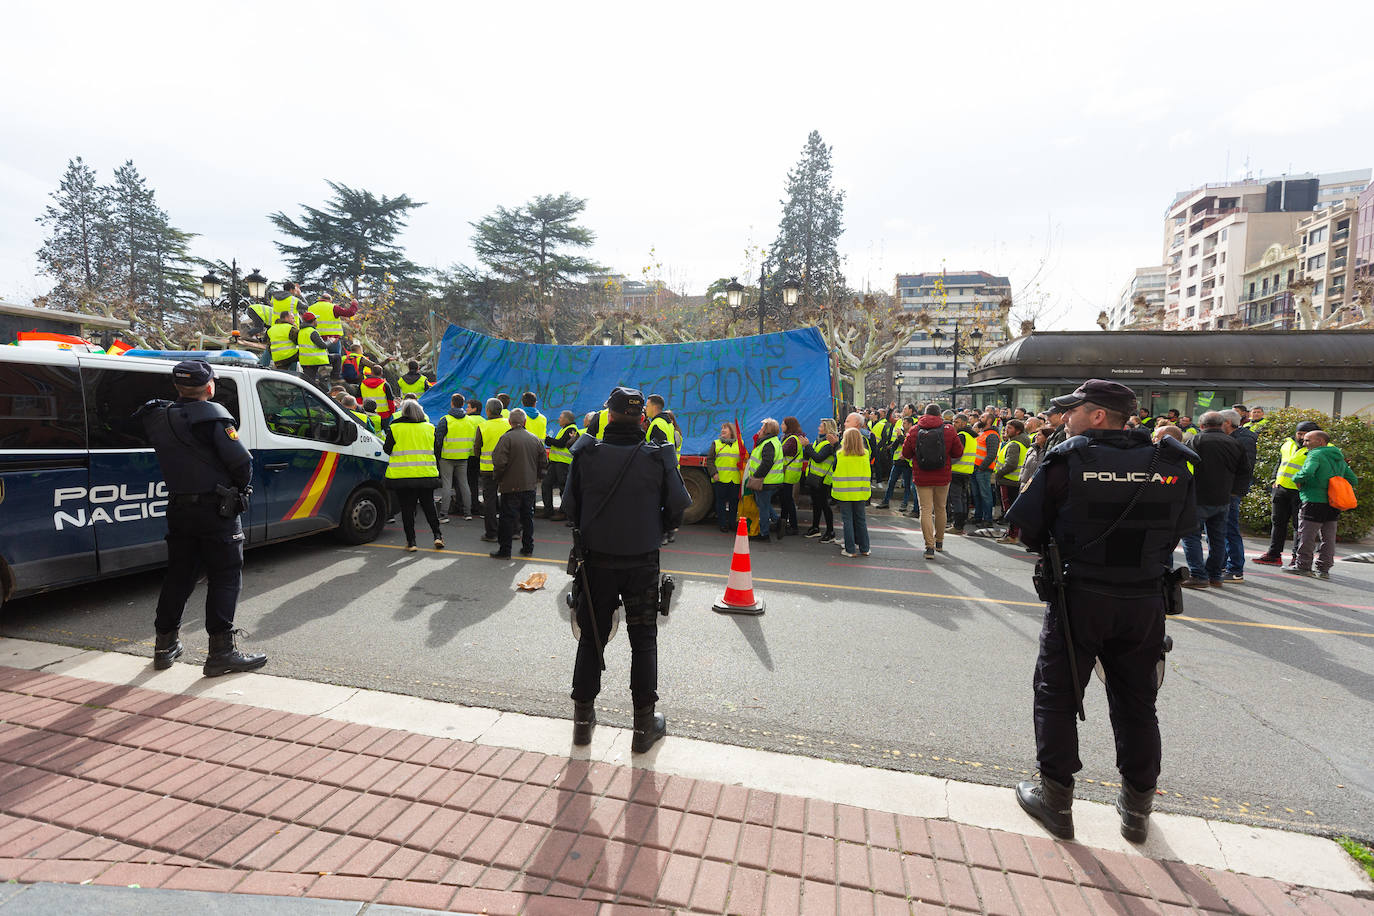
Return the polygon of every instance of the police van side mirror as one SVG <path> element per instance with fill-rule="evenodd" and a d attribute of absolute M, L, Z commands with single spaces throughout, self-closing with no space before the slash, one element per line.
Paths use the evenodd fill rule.
<path fill-rule="evenodd" d="M 349 421 L 339 423 L 339 445 L 349 445 L 355 442 L 358 437 L 359 427 L 354 423 Z"/>

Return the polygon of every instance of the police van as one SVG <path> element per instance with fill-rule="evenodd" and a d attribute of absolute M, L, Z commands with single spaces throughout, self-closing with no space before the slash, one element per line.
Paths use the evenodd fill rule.
<path fill-rule="evenodd" d="M 0 602 L 60 587 L 166 564 L 166 488 L 153 450 L 135 413 L 149 399 L 176 399 L 170 371 L 175 359 L 203 356 L 215 366 L 215 399 L 233 415 L 239 437 L 253 456 L 251 505 L 242 520 L 249 548 L 332 529 L 347 543 L 363 543 L 377 538 L 389 515 L 383 481 L 388 460 L 381 440 L 303 379 L 277 370 L 256 368 L 251 354 L 164 353 L 162 358 L 0 346 Z"/>

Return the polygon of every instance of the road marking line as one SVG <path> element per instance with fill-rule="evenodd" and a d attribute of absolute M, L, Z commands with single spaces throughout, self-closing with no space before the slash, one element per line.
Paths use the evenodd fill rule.
<path fill-rule="evenodd" d="M 853 591 L 909 597 L 924 597 L 948 600 L 957 600 L 1013 606 L 1041 608 L 1045 603 L 975 596 L 923 592 L 813 581 L 777 579 L 754 576 L 752 581 L 772 584 Z M 1374 632 L 1339 630 L 1295 625 L 1193 617 L 1186 615 L 1175 615 L 1171 619 L 1178 621 L 1346 636 L 1374 639 Z M 662 569 L 666 574 L 719 579 L 728 579 L 728 574 L 690 570 Z M 439 553 L 459 556 L 486 557 L 489 554 L 449 550 L 425 550 L 426 553 Z M 563 566 L 567 560 L 521 557 L 520 561 L 551 564 Z M 374 542 L 363 546 L 404 551 L 404 545 L 378 544 Z"/>

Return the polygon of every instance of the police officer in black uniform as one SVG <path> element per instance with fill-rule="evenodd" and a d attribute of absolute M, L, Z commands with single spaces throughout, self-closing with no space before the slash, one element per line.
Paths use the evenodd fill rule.
<path fill-rule="evenodd" d="M 659 595 L 659 546 L 665 533 L 678 527 L 691 500 L 678 471 L 673 446 L 647 443 L 639 424 L 646 400 L 639 390 L 617 387 L 606 401 L 609 420 L 601 440 L 583 435 L 573 447 L 573 457 L 562 506 L 581 538 L 583 565 L 592 608 L 582 599 L 576 603 L 580 633 L 573 678 L 574 745 L 588 745 L 595 722 L 594 701 L 601 689 L 601 655 L 610 632 L 613 612 L 622 601 L 631 653 L 630 684 L 634 708 L 633 752 L 643 753 L 667 733 L 664 716 L 655 712 L 657 697 L 657 619 Z M 574 588 L 581 589 L 584 583 L 575 580 Z"/>
<path fill-rule="evenodd" d="M 186 601 L 202 573 L 207 576 L 206 625 L 210 650 L 202 672 L 207 676 L 257 669 L 267 662 L 266 655 L 240 652 L 235 645 L 234 612 L 241 585 L 244 534 L 238 516 L 246 509 L 252 470 L 251 454 L 238 439 L 233 418 L 226 408 L 212 400 L 215 390 L 213 368 L 201 359 L 178 362 L 171 373 L 179 396 L 175 402 L 154 399 L 138 410 L 155 451 L 169 494 L 167 513 L 168 567 L 157 606 L 154 668 L 167 669 L 184 651 L 178 636 Z"/>
<path fill-rule="evenodd" d="M 1019 805 L 1057 837 L 1073 838 L 1072 803 L 1074 774 L 1081 769 L 1076 718 L 1083 687 L 1097 660 L 1102 663 L 1122 785 L 1117 802 L 1122 835 L 1132 842 L 1144 842 L 1161 764 L 1161 740 L 1156 712 L 1157 666 L 1164 654 L 1166 606 L 1173 601 L 1172 555 L 1181 537 L 1196 528 L 1194 484 L 1187 463 L 1197 455 L 1169 436 L 1153 447 L 1147 430 L 1123 428 L 1138 407 L 1134 392 L 1119 383 L 1094 379 L 1052 402 L 1065 410 L 1069 439 L 1049 451 L 1034 477 L 1008 511 L 1008 520 L 1021 528 L 1020 540 L 1047 561 L 1051 537 L 1059 549 L 1066 608 L 1079 686 L 1077 693 L 1057 604 L 1052 601 L 1045 614 L 1034 676 L 1034 721 L 1040 782 L 1020 782 L 1016 791 Z"/>

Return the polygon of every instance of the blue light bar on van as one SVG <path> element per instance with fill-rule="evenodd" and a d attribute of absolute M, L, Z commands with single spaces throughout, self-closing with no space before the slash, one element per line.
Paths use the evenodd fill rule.
<path fill-rule="evenodd" d="M 176 361 L 200 359 L 212 364 L 253 366 L 258 365 L 258 356 L 248 351 L 234 350 L 213 350 L 209 351 L 132 349 L 122 355 L 163 359 Z"/>

